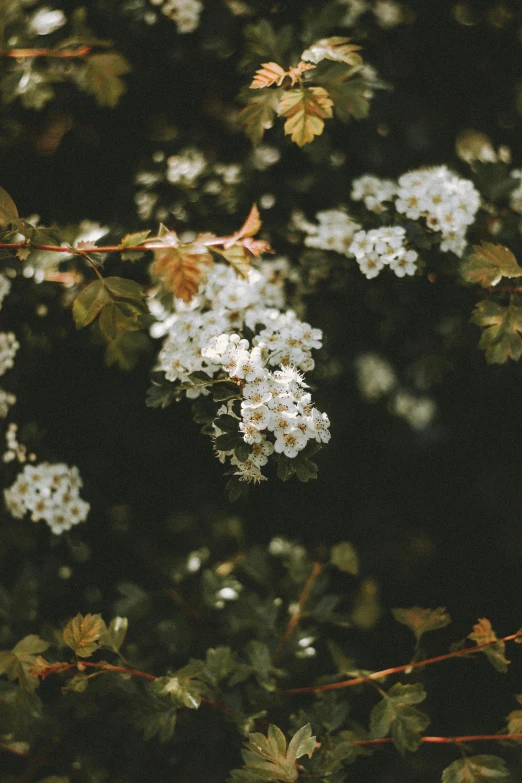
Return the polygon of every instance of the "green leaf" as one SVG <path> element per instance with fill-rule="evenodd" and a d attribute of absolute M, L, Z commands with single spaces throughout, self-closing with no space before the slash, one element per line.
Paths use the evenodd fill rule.
<path fill-rule="evenodd" d="M 357 552 L 349 542 L 340 542 L 332 547 L 330 554 L 330 562 L 342 571 L 356 576 L 359 571 L 359 564 Z"/>
<path fill-rule="evenodd" d="M 99 648 L 102 636 L 106 633 L 107 628 L 100 614 L 87 614 L 85 617 L 78 613 L 75 618 L 69 621 L 63 631 L 63 639 L 66 645 L 70 647 L 77 656 L 82 657 L 89 657 Z"/>
<path fill-rule="evenodd" d="M 517 278 L 522 276 L 522 269 L 518 264 L 514 254 L 505 246 L 482 242 L 481 245 L 473 245 L 473 252 L 465 258 L 461 265 L 461 274 L 467 282 L 478 284 L 484 288 L 496 285 L 503 278 Z"/>
<path fill-rule="evenodd" d="M 429 717 L 414 706 L 426 699 L 426 694 L 421 683 L 409 685 L 396 683 L 388 692 L 381 701 L 377 703 L 371 711 L 370 720 L 370 734 L 373 739 L 383 738 L 390 734 L 397 749 L 403 756 L 406 751 L 415 751 L 421 743 L 422 733 L 427 727 L 430 721 Z"/>
<path fill-rule="evenodd" d="M 138 283 L 136 281 L 125 278 L 112 276 L 114 277 L 110 277 L 104 278 L 103 283 L 113 296 L 134 300 L 143 300 L 145 296 L 142 286 Z"/>
<path fill-rule="evenodd" d="M 370 103 L 368 96 L 369 84 L 360 76 L 354 76 L 351 68 L 342 63 L 330 63 L 326 65 L 322 65 L 315 76 L 315 80 L 326 89 L 333 102 L 336 116 L 343 122 L 349 122 L 351 118 L 364 119 L 369 115 Z"/>
<path fill-rule="evenodd" d="M 12 198 L 4 189 L 0 187 L 0 225 L 7 224 L 15 220 L 19 217 L 17 208 Z"/>
<path fill-rule="evenodd" d="M 225 433 L 215 438 L 215 447 L 220 451 L 229 451 L 235 449 L 237 443 L 239 439 L 242 439 L 241 436 L 236 433 Z"/>
<path fill-rule="evenodd" d="M 241 438 L 235 446 L 234 453 L 237 459 L 241 462 L 245 462 L 251 454 L 252 450 L 252 446 L 246 442 Z"/>
<path fill-rule="evenodd" d="M 75 299 L 72 310 L 75 323 L 77 329 L 85 327 L 95 319 L 105 305 L 111 301 L 111 297 L 106 288 L 103 280 L 96 280 L 85 287 Z"/>
<path fill-rule="evenodd" d="M 486 359 L 489 364 L 503 364 L 510 358 L 517 362 L 522 355 L 522 306 L 517 303 L 519 298 L 514 298 L 513 302 L 505 306 L 491 300 L 482 300 L 476 306 L 472 314 L 471 322 L 484 328 L 479 343 L 479 347 L 485 350 Z"/>
<path fill-rule="evenodd" d="M 140 245 L 144 243 L 152 231 L 149 230 L 139 232 L 131 233 L 126 235 L 122 238 L 120 243 L 123 247 L 130 248 Z"/>
<path fill-rule="evenodd" d="M 222 414 L 221 416 L 217 417 L 214 421 L 215 426 L 224 432 L 233 433 L 237 434 L 240 421 L 239 419 L 229 414 Z"/>
<path fill-rule="evenodd" d="M 128 627 L 128 618 L 118 616 L 113 618 L 103 634 L 100 636 L 100 646 L 119 652 L 121 645 L 122 645 L 126 635 Z"/>
<path fill-rule="evenodd" d="M 31 676 L 31 666 L 35 662 L 38 655 L 48 649 L 49 643 L 36 635 L 32 634 L 23 638 L 13 647 L 11 651 L 6 650 L 0 651 L 0 674 L 6 674 L 9 680 L 18 680 L 22 688 L 29 690 L 37 689 L 39 682 L 38 678 Z"/>
<path fill-rule="evenodd" d="M 121 331 L 114 340 L 108 340 L 105 351 L 105 364 L 109 367 L 115 365 L 124 371 L 132 370 L 138 363 L 140 356 L 148 352 L 151 346 L 149 338 L 145 333 L 136 331 Z"/>
<path fill-rule="evenodd" d="M 274 117 L 278 107 L 281 93 L 281 90 L 275 90 L 268 88 L 258 90 L 255 95 L 249 95 L 248 103 L 241 111 L 239 115 L 239 121 L 243 126 L 246 134 L 253 144 L 258 144 L 262 141 L 265 131 L 273 126 Z"/>
<path fill-rule="evenodd" d="M 468 638 L 476 642 L 477 645 L 486 644 L 491 645 L 486 647 L 481 650 L 486 656 L 494 668 L 501 673 L 507 673 L 510 661 L 505 658 L 505 642 L 498 639 L 492 628 L 490 621 L 486 618 L 481 618 L 473 628 L 472 633 L 468 635 Z"/>
<path fill-rule="evenodd" d="M 503 759 L 499 757 L 490 755 L 477 755 L 465 758 L 459 759 L 454 762 L 443 771 L 442 776 L 441 783 L 481 783 L 485 781 L 492 783 L 503 780 L 509 777 L 509 772 Z"/>
<path fill-rule="evenodd" d="M 391 609 L 393 617 L 396 621 L 405 625 L 413 632 L 418 642 L 424 633 L 440 629 L 447 626 L 451 621 L 451 617 L 446 611 L 446 607 L 439 607 L 435 609 L 424 609 L 416 606 L 408 609 L 396 608 Z"/>
<path fill-rule="evenodd" d="M 155 383 L 147 390 L 146 401 L 146 407 L 156 408 L 158 407 L 165 408 L 173 402 L 176 398 L 176 387 L 170 382 L 166 381 L 162 383 Z"/>
<path fill-rule="evenodd" d="M 215 386 L 212 395 L 212 399 L 217 402 L 227 401 L 234 398 L 241 399 L 241 395 L 238 386 L 232 382 L 228 383 L 225 382 Z"/>
<path fill-rule="evenodd" d="M 131 65 L 124 56 L 117 52 L 91 54 L 86 60 L 86 90 L 95 96 L 99 105 L 114 108 L 118 103 L 121 96 L 127 89 L 125 84 L 121 77 L 131 71 Z"/>
<path fill-rule="evenodd" d="M 240 63 L 241 69 L 248 69 L 253 65 L 265 60 L 272 60 L 278 62 L 287 63 L 286 56 L 292 46 L 293 40 L 293 29 L 291 25 L 286 25 L 276 31 L 269 21 L 263 19 L 255 23 L 246 25 L 243 32 L 246 51 Z"/>
<path fill-rule="evenodd" d="M 277 726 L 270 724 L 267 736 L 257 732 L 249 735 L 249 740 L 242 753 L 246 771 L 252 774 L 257 775 L 263 780 L 270 781 L 280 781 L 284 783 L 294 783 L 298 777 L 298 772 L 296 766 L 296 760 L 304 755 L 311 757 L 316 745 L 316 738 L 312 736 L 310 723 L 304 726 L 296 732 L 287 748 L 285 735 Z M 242 778 L 236 776 L 236 781 Z"/>

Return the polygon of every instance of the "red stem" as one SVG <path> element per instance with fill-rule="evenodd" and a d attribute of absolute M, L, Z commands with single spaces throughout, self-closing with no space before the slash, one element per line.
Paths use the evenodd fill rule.
<path fill-rule="evenodd" d="M 498 643 L 510 641 L 522 638 L 522 629 L 516 633 L 471 647 L 464 648 L 428 659 L 382 670 L 366 676 L 358 677 L 348 680 L 322 685 L 297 688 L 280 691 L 284 695 L 308 693 L 333 690 L 345 688 L 367 683 L 406 671 L 410 672 L 415 669 L 450 659 L 459 656 L 471 654 Z"/>
<path fill-rule="evenodd" d="M 0 57 L 5 58 L 9 58 L 20 59 L 37 57 L 58 58 L 74 58 L 83 57 L 91 51 L 92 47 L 87 45 L 82 45 L 75 49 L 61 49 L 54 50 L 43 48 L 36 48 L 0 50 Z"/>
<path fill-rule="evenodd" d="M 289 621 L 275 653 L 273 657 L 273 664 L 277 663 L 288 640 L 299 622 L 304 607 L 309 597 L 313 585 L 324 567 L 321 563 L 315 562 L 311 573 L 307 581 L 304 586 L 299 598 L 297 611 L 292 616 Z"/>
<path fill-rule="evenodd" d="M 495 741 L 522 740 L 522 734 L 495 734 L 491 735 L 467 735 L 452 737 L 425 736 L 421 738 L 421 742 L 429 744 L 457 744 L 475 741 Z M 382 744 L 392 744 L 394 740 L 390 737 L 385 738 L 365 740 L 355 740 L 352 744 L 358 746 L 370 746 Z"/>

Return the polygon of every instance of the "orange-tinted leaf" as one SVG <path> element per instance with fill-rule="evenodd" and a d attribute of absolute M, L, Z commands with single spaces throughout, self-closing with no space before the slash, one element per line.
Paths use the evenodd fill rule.
<path fill-rule="evenodd" d="M 276 63 L 272 62 L 262 63 L 262 68 L 258 69 L 254 78 L 250 86 L 251 89 L 258 89 L 268 87 L 274 84 L 280 85 L 287 74 L 287 72 L 280 66 Z"/>
<path fill-rule="evenodd" d="M 448 625 L 451 621 L 451 617 L 446 611 L 445 607 L 439 607 L 435 609 L 426 609 L 416 606 L 408 609 L 396 608 L 392 609 L 392 613 L 395 620 L 407 626 L 419 640 L 424 633 L 442 628 Z"/>
<path fill-rule="evenodd" d="M 196 242 L 176 247 L 170 246 L 155 251 L 155 260 L 152 267 L 152 271 L 175 296 L 187 303 L 198 293 L 200 282 L 205 272 L 205 267 L 212 265 L 212 258 L 206 247 Z"/>
<path fill-rule="evenodd" d="M 91 54 L 86 60 L 86 89 L 95 96 L 99 105 L 114 108 L 117 104 L 121 96 L 127 89 L 125 83 L 120 77 L 130 72 L 131 68 L 130 64 L 124 56 L 117 52 Z"/>
<path fill-rule="evenodd" d="M 477 645 L 490 644 L 490 646 L 486 647 L 482 650 L 496 670 L 506 674 L 509 662 L 505 657 L 505 643 L 498 639 L 492 628 L 490 621 L 486 618 L 481 618 L 474 626 L 471 634 L 467 637 L 476 642 Z"/>
<path fill-rule="evenodd" d="M 307 63 L 301 60 L 297 66 L 290 68 L 287 74 L 291 80 L 291 85 L 292 87 L 304 72 L 315 68 L 315 64 Z"/>
<path fill-rule="evenodd" d="M 291 139 L 299 146 L 309 143 L 317 136 L 321 134 L 324 128 L 324 119 L 332 117 L 332 108 L 333 104 L 326 90 L 320 87 L 309 87 L 298 90 L 289 90 L 284 92 L 278 107 L 278 114 L 287 118 L 284 128 L 286 134 L 291 135 Z"/>
<path fill-rule="evenodd" d="M 249 214 L 246 219 L 242 227 L 229 238 L 224 244 L 224 248 L 226 249 L 231 247 L 244 237 L 252 237 L 260 230 L 262 223 L 257 205 L 253 204 Z"/>
<path fill-rule="evenodd" d="M 100 614 L 88 614 L 83 617 L 79 612 L 73 619 L 69 621 L 63 631 L 63 640 L 78 656 L 85 657 L 89 657 L 98 649 L 101 636 L 106 633 L 106 626 Z"/>
<path fill-rule="evenodd" d="M 12 198 L 4 189 L 0 187 L 0 225 L 7 224 L 17 219 L 18 217 L 18 210 Z"/>

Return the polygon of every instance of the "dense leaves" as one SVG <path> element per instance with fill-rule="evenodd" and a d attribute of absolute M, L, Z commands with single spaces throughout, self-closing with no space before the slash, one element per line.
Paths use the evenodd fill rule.
<path fill-rule="evenodd" d="M 430 722 L 429 716 L 420 711 L 415 705 L 421 703 L 426 697 L 426 692 L 421 684 L 405 685 L 397 682 L 372 709 L 370 719 L 370 736 L 376 739 L 384 737 L 390 734 L 398 751 L 403 754 L 407 751 L 416 751 L 421 742 L 422 732 L 426 729 Z"/>
<path fill-rule="evenodd" d="M 284 783 L 293 783 L 298 777 L 298 772 L 296 768 L 296 760 L 306 755 L 310 758 L 314 751 L 316 743 L 316 737 L 312 736 L 311 726 L 307 724 L 297 731 L 293 736 L 288 745 L 284 734 L 277 726 L 270 724 L 267 737 L 259 733 L 250 734 L 246 748 L 242 753 L 246 771 L 257 776 L 262 780 L 280 781 Z M 236 777 L 231 780 L 241 780 L 241 777 Z"/>

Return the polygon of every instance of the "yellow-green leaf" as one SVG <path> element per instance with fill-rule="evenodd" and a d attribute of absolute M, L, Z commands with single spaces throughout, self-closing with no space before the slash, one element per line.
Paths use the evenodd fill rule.
<path fill-rule="evenodd" d="M 487 657 L 496 670 L 503 673 L 507 672 L 510 661 L 505 658 L 505 642 L 498 639 L 492 628 L 490 621 L 486 618 L 481 618 L 474 627 L 472 633 L 468 635 L 468 638 L 476 642 L 477 645 L 487 644 L 491 645 L 483 648 L 482 651 Z"/>
<path fill-rule="evenodd" d="M 0 187 L 0 225 L 6 224 L 18 219 L 19 216 L 17 208 L 12 198 L 4 189 Z"/>
<path fill-rule="evenodd" d="M 399 608 L 395 608 L 391 610 L 394 618 L 396 621 L 405 625 L 412 631 L 419 641 L 424 633 L 440 629 L 451 623 L 451 617 L 446 611 L 445 607 L 439 607 L 435 609 L 426 609 L 415 606 L 407 609 Z"/>
<path fill-rule="evenodd" d="M 287 118 L 284 126 L 285 134 L 290 135 L 292 140 L 300 147 L 309 142 L 322 133 L 324 128 L 324 119 L 332 117 L 332 102 L 326 90 L 320 87 L 309 87 L 301 89 L 284 91 L 277 110 L 278 115 Z"/>
<path fill-rule="evenodd" d="M 505 761 L 499 757 L 483 754 L 462 758 L 455 761 L 443 770 L 441 783 L 496 783 L 510 777 Z"/>
<path fill-rule="evenodd" d="M 251 267 L 250 262 L 250 255 L 242 245 L 235 245 L 230 248 L 221 250 L 222 249 L 216 250 L 222 257 L 224 257 L 237 274 L 246 279 L 248 278 L 249 272 Z"/>
<path fill-rule="evenodd" d="M 522 276 L 522 269 L 518 264 L 515 256 L 507 247 L 485 242 L 480 245 L 473 246 L 473 252 L 465 258 L 461 266 L 461 274 L 467 282 L 478 284 L 484 288 L 495 285 L 503 278 L 517 278 Z"/>
<path fill-rule="evenodd" d="M 128 234 L 123 237 L 120 244 L 124 247 L 128 248 L 132 248 L 145 242 L 150 233 L 150 229 L 145 231 L 137 232 Z"/>
<path fill-rule="evenodd" d="M 359 570 L 359 562 L 357 553 L 352 545 L 348 542 L 340 542 L 332 547 L 330 555 L 330 559 L 332 564 L 342 571 L 353 575 L 357 575 Z"/>
<path fill-rule="evenodd" d="M 503 364 L 510 358 L 515 361 L 519 360 L 522 355 L 522 307 L 515 299 L 508 307 L 491 300 L 482 300 L 476 305 L 471 317 L 471 322 L 484 328 L 478 346 L 484 350 L 488 363 Z"/>
<path fill-rule="evenodd" d="M 63 640 L 74 652 L 77 656 L 84 657 L 90 657 L 99 647 L 101 638 L 107 631 L 106 625 L 100 614 L 88 614 L 85 616 L 79 613 L 73 619 L 69 621 L 63 631 Z"/>
<path fill-rule="evenodd" d="M 76 298 L 73 304 L 72 310 L 75 323 L 77 329 L 83 328 L 93 321 L 105 305 L 112 300 L 104 284 L 104 280 L 96 280 L 85 287 Z"/>
<path fill-rule="evenodd" d="M 124 56 L 117 52 L 91 54 L 87 59 L 86 66 L 86 90 L 95 96 L 99 105 L 114 108 L 118 103 L 121 96 L 127 88 L 121 77 L 131 71 L 131 65 Z"/>
<path fill-rule="evenodd" d="M 254 144 L 260 143 L 266 130 L 273 126 L 273 121 L 279 102 L 280 90 L 265 89 L 249 97 L 248 105 L 243 108 L 239 115 L 239 121 L 243 126 L 246 134 Z"/>

